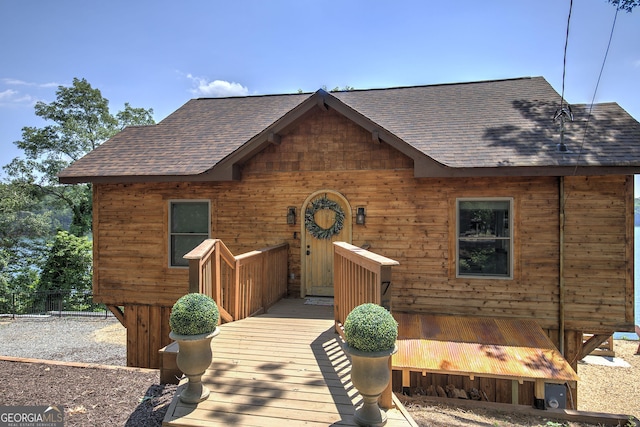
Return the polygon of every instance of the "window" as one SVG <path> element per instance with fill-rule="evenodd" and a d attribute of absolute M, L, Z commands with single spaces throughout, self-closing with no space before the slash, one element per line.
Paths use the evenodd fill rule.
<path fill-rule="evenodd" d="M 512 216 L 512 199 L 457 199 L 457 276 L 497 277 L 512 278 Z"/>
<path fill-rule="evenodd" d="M 203 241 L 210 237 L 210 206 L 208 201 L 171 201 L 169 212 L 169 266 L 176 267 L 188 266 L 188 260 L 184 259 L 183 256 L 199 245 Z"/>

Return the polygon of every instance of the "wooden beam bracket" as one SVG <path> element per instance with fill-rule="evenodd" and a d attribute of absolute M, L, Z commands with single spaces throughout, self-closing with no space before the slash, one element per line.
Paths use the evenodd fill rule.
<path fill-rule="evenodd" d="M 281 143 L 281 136 L 277 134 L 272 132 L 268 134 L 267 141 L 272 144 L 276 145 L 280 145 Z"/>
<path fill-rule="evenodd" d="M 381 143 L 380 134 L 378 130 L 373 130 L 372 133 L 372 138 L 373 142 Z"/>
<path fill-rule="evenodd" d="M 592 352 L 597 348 L 610 337 L 613 333 L 609 334 L 595 334 L 588 339 L 582 346 L 582 348 L 578 355 L 577 360 L 581 360 Z"/>
<path fill-rule="evenodd" d="M 125 328 L 126 328 L 124 313 L 122 309 L 118 306 L 111 305 L 107 305 L 108 310 L 109 309 Z"/>
<path fill-rule="evenodd" d="M 328 110 L 328 107 L 323 96 L 318 96 L 317 101 L 317 106 L 323 110 L 326 111 Z"/>

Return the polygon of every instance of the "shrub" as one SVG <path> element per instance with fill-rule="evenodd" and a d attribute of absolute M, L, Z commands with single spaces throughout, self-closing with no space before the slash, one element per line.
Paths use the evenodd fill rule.
<path fill-rule="evenodd" d="M 366 303 L 358 306 L 351 311 L 344 322 L 344 331 L 346 343 L 351 347 L 364 352 L 375 352 L 393 349 L 397 338 L 397 323 L 389 311 L 378 305 L 370 303 Z"/>
<path fill-rule="evenodd" d="M 38 291 L 69 291 L 73 289 L 80 291 L 88 290 L 92 290 L 92 242 L 86 237 L 78 237 L 65 231 L 59 231 L 56 235 L 54 240 L 50 246 L 48 254 L 43 266 Z"/>
<path fill-rule="evenodd" d="M 211 333 L 216 329 L 219 318 L 219 312 L 216 304 L 214 300 L 206 295 L 198 293 L 190 293 L 177 300 L 172 309 L 169 321 L 171 329 L 175 334 L 182 335 L 197 335 Z"/>

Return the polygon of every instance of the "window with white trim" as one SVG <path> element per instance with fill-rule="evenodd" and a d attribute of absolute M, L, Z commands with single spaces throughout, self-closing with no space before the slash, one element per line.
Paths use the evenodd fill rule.
<path fill-rule="evenodd" d="M 183 256 L 199 245 L 203 241 L 209 238 L 210 234 L 210 201 L 196 200 L 169 201 L 169 267 L 184 267 L 188 266 L 188 260 L 184 259 Z"/>
<path fill-rule="evenodd" d="M 466 198 L 457 200 L 457 244 L 456 253 L 458 277 L 480 277 L 511 278 L 513 273 L 513 255 L 512 222 L 513 198 L 507 198 Z"/>

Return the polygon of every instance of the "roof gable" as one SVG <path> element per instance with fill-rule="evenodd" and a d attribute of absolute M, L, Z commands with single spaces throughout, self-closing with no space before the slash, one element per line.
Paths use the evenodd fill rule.
<path fill-rule="evenodd" d="M 386 143 L 372 139 L 372 135 L 364 129 L 338 112 L 330 108 L 323 110 L 316 108 L 297 120 L 283 132 L 279 133 L 279 140 L 269 144 L 254 155 L 243 161 L 241 171 L 243 179 L 252 176 L 277 172 L 308 173 L 325 172 L 329 169 L 335 171 L 394 170 L 413 170 L 414 165 L 412 160 Z M 322 132 L 315 131 L 322 128 Z"/>
<path fill-rule="evenodd" d="M 560 104 L 560 96 L 542 77 L 409 88 L 372 90 L 359 94 L 348 92 L 334 94 L 337 98 L 407 144 L 449 168 L 550 167 L 576 166 L 603 166 L 640 165 L 640 124 L 615 103 L 595 105 L 590 118 L 587 105 L 573 106 L 575 121 L 566 123 L 564 141 L 568 148 L 568 152 L 559 152 L 557 146 L 560 142 L 559 124 L 552 119 Z M 588 119 L 589 125 L 585 136 L 585 125 Z"/>
<path fill-rule="evenodd" d="M 164 180 L 168 177 L 179 180 L 204 174 L 228 155 L 287 114 L 291 114 L 310 94 L 273 96 L 258 96 L 239 98 L 204 98 L 191 100 L 156 125 L 128 127 L 64 170 L 59 175 L 61 182 L 97 182 L 119 177 L 121 181 Z"/>
<path fill-rule="evenodd" d="M 174 180 L 238 180 L 241 165 L 267 145 L 278 142 L 280 134 L 312 109 L 333 109 L 371 133 L 373 139 L 383 141 L 412 159 L 416 176 L 540 175 L 559 175 L 572 173 L 578 165 L 589 169 L 581 173 L 640 173 L 640 124 L 615 103 L 597 104 L 589 118 L 586 106 L 574 106 L 575 121 L 566 125 L 565 142 L 569 151 L 559 152 L 560 132 L 552 118 L 560 103 L 560 96 L 542 77 L 505 80 L 328 93 L 320 90 L 312 94 L 276 95 L 191 100 L 157 125 L 128 128 L 60 173 L 60 182 L 76 182 Z"/>

